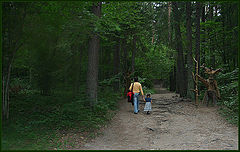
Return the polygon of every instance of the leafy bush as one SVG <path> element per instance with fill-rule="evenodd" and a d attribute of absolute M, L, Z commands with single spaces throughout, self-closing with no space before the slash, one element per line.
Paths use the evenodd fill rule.
<path fill-rule="evenodd" d="M 168 77 L 169 77 L 169 73 L 173 64 L 174 64 L 174 60 L 170 58 L 169 59 L 169 54 L 172 53 L 174 53 L 174 51 L 164 45 L 154 46 L 155 45 L 150 45 L 148 46 L 147 46 L 149 51 L 146 52 L 144 57 L 136 57 L 135 61 L 136 63 L 136 70 L 139 74 L 140 75 L 148 80 L 157 79 L 164 79 Z"/>
<path fill-rule="evenodd" d="M 143 90 L 145 95 L 149 93 L 152 94 L 156 92 L 152 89 L 146 88 L 148 87 L 143 86 Z"/>
<path fill-rule="evenodd" d="M 233 123 L 237 123 L 238 122 L 239 110 L 238 91 L 238 75 L 239 69 L 237 68 L 231 72 L 225 73 L 220 73 L 217 78 L 218 78 L 217 80 L 219 83 L 219 89 L 221 94 L 221 98 L 219 101 L 222 106 L 221 111 L 222 114 L 227 117 L 227 119 Z"/>
<path fill-rule="evenodd" d="M 148 78 L 144 78 L 138 77 L 139 81 L 142 85 L 144 87 L 146 88 L 144 89 L 148 88 L 152 88 L 153 86 L 152 80 Z"/>
<path fill-rule="evenodd" d="M 10 85 L 10 91 L 11 95 L 14 95 L 24 93 L 28 90 L 30 90 L 31 87 L 28 81 L 29 80 L 18 78 L 13 78 L 12 80 L 11 78 Z"/>
<path fill-rule="evenodd" d="M 115 83 L 120 81 L 119 80 L 122 74 L 120 73 L 118 74 L 117 74 L 107 79 L 102 80 L 104 81 L 99 82 L 99 85 L 102 86 L 106 87 L 107 86 L 112 86 L 114 82 Z"/>

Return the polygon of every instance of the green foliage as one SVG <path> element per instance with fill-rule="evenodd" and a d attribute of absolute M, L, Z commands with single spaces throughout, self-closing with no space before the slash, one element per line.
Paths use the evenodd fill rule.
<path fill-rule="evenodd" d="M 26 82 L 28 81 L 20 78 L 13 78 L 10 83 L 11 83 L 11 86 L 21 86 L 22 88 L 29 89 L 30 87 L 28 82 Z"/>
<path fill-rule="evenodd" d="M 170 49 L 164 45 L 156 46 L 151 46 L 151 45 L 147 47 L 149 47 L 149 51 L 144 54 L 146 55 L 138 57 L 137 57 L 135 61 L 136 61 L 136 70 L 141 76 L 142 77 L 146 78 L 146 85 L 147 87 L 151 87 L 151 80 L 154 79 L 160 79 L 165 80 L 169 77 L 169 73 L 174 63 L 174 60 L 170 58 L 169 57 L 169 53 L 173 52 L 174 51 Z"/>
<path fill-rule="evenodd" d="M 148 88 L 144 86 L 143 87 L 144 92 L 145 96 L 147 94 L 154 94 L 155 92 L 155 90 L 153 89 Z"/>
<path fill-rule="evenodd" d="M 237 68 L 231 72 L 225 73 L 224 74 L 220 73 L 218 77 L 219 86 L 220 94 L 221 92 L 221 97 L 220 104 L 223 105 L 222 110 L 222 114 L 227 117 L 227 119 L 231 122 L 235 124 L 238 122 L 239 116 L 239 108 L 238 89 L 238 78 L 239 68 Z"/>
<path fill-rule="evenodd" d="M 50 96 L 42 96 L 38 94 L 24 94 L 16 96 L 14 99 L 10 113 L 11 117 L 11 120 L 9 120 L 8 125 L 3 126 L 3 139 L 2 141 L 3 149 L 49 149 L 45 146 L 53 146 L 50 144 L 48 144 L 49 140 L 54 140 L 56 135 L 57 131 L 79 128 L 83 131 L 92 131 L 98 128 L 112 118 L 113 114 L 112 110 L 116 110 L 116 104 L 119 99 L 119 94 L 111 93 L 109 89 L 107 89 L 99 94 L 99 99 L 98 103 L 93 110 L 86 106 L 87 99 L 83 96 L 73 99 L 70 93 L 64 92 L 60 92 Z M 42 145 L 37 147 L 32 147 L 32 143 L 33 145 L 37 144 Z M 25 145 L 27 141 L 30 144 Z"/>
<path fill-rule="evenodd" d="M 119 80 L 122 74 L 120 73 L 118 74 L 111 77 L 112 78 L 105 79 L 99 82 L 99 85 L 105 87 L 106 86 L 110 86 L 117 82 L 119 82 Z"/>

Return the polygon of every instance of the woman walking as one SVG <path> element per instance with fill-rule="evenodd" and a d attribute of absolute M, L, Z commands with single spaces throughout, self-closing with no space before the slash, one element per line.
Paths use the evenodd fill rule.
<path fill-rule="evenodd" d="M 144 101 L 145 101 L 143 92 L 141 84 L 138 82 L 138 78 L 136 76 L 134 79 L 134 83 L 131 83 L 129 90 L 131 90 L 133 85 L 133 91 L 134 95 L 133 94 L 134 109 L 134 114 L 137 114 L 139 111 L 139 103 L 138 96 L 140 95 L 140 91 L 141 93 Z"/>

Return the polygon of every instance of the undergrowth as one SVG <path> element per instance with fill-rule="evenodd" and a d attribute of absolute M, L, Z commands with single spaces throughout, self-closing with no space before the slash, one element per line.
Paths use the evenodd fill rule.
<path fill-rule="evenodd" d="M 55 147 L 59 147 L 59 142 L 57 142 L 58 138 L 57 134 L 64 130 L 73 130 L 75 129 L 81 132 L 87 132 L 89 133 L 100 128 L 100 126 L 110 120 L 112 116 L 109 112 L 109 110 L 117 110 L 116 104 L 119 99 L 119 94 L 107 90 L 99 92 L 98 102 L 93 109 L 89 107 L 88 101 L 83 92 L 77 97 L 73 98 L 71 93 L 66 91 L 65 92 L 61 91 L 50 96 L 42 96 L 38 93 L 20 94 L 16 96 L 11 98 L 10 107 L 10 119 L 3 122 L 2 133 L 2 150 L 35 150 L 52 149 Z"/>
<path fill-rule="evenodd" d="M 239 69 L 237 68 L 231 72 L 225 73 L 220 73 L 217 80 L 219 84 L 219 89 L 221 94 L 221 98 L 219 101 L 220 109 L 220 113 L 231 123 L 238 125 L 239 115 L 239 108 L 238 91 L 239 87 L 238 86 L 238 81 Z"/>

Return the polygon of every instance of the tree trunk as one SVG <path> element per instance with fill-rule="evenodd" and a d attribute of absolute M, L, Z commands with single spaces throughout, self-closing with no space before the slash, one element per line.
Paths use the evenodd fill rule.
<path fill-rule="evenodd" d="M 152 44 L 154 44 L 154 41 L 155 37 L 154 39 L 155 31 L 153 27 L 152 32 Z"/>
<path fill-rule="evenodd" d="M 3 102 L 2 100 L 3 106 L 2 104 L 3 112 L 2 110 L 3 114 L 3 119 L 8 119 L 9 117 L 9 94 L 10 80 L 12 63 L 13 63 L 16 52 L 18 51 L 23 44 L 24 43 L 15 43 L 15 45 L 9 47 L 10 50 L 13 50 L 11 56 L 10 54 L 9 59 L 10 60 L 6 61 L 6 64 L 2 63 L 8 68 L 5 68 L 3 67 L 2 75 L 3 74 L 2 78 L 3 82 L 2 81 L 3 85 L 2 88 L 3 92 L 2 90 Z"/>
<path fill-rule="evenodd" d="M 206 42 L 205 37 L 202 41 L 204 49 L 202 49 L 201 53 L 202 51 L 202 60 L 201 58 L 202 63 L 205 63 L 205 50 L 206 46 L 205 45 Z M 202 22 L 204 23 L 206 19 L 205 16 L 205 4 L 203 4 L 202 11 Z M 202 34 L 205 35 L 206 33 L 205 32 L 205 28 L 203 28 L 202 31 L 203 31 Z"/>
<path fill-rule="evenodd" d="M 2 32 L 3 38 L 4 36 L 3 43 L 3 50 L 2 56 L 3 54 L 2 63 L 2 84 L 3 82 L 2 89 L 2 96 L 3 100 L 2 102 L 3 116 L 2 114 L 3 119 L 8 119 L 9 117 L 9 89 L 10 85 L 11 67 L 14 60 L 15 53 L 16 53 L 23 44 L 23 40 L 22 38 L 23 32 L 24 22 L 26 15 L 26 10 L 28 5 L 26 3 L 21 7 L 20 7 L 14 3 L 4 3 L 2 7 L 4 11 L 3 16 L 9 16 L 5 14 L 11 14 L 11 18 L 4 19 L 3 22 L 4 27 Z M 13 27 L 11 27 L 11 24 L 15 22 L 17 18 L 21 18 L 21 20 Z M 20 14 L 15 10 L 21 10 Z"/>
<path fill-rule="evenodd" d="M 125 98 L 127 93 L 127 92 L 130 85 L 131 79 L 131 69 L 127 66 L 129 65 L 128 62 L 129 62 L 127 48 L 127 43 L 126 39 L 122 39 L 122 46 L 121 48 L 123 52 L 123 70 L 124 86 L 124 90 L 123 94 Z"/>
<path fill-rule="evenodd" d="M 133 38 L 133 43 L 132 56 L 132 73 L 134 73 L 135 69 L 135 61 L 136 47 L 136 35 L 134 35 Z"/>
<path fill-rule="evenodd" d="M 32 84 L 32 67 L 30 67 L 29 70 L 29 84 Z"/>
<path fill-rule="evenodd" d="M 196 56 L 196 59 L 198 63 L 198 72 L 199 74 L 200 64 L 200 17 L 201 7 L 200 2 L 196 2 L 196 54 L 195 52 Z"/>
<path fill-rule="evenodd" d="M 5 77 L 3 74 L 2 79 L 2 120 L 6 119 L 5 118 L 5 112 L 6 114 L 5 110 L 6 112 L 5 103 L 6 105 L 5 96 Z"/>
<path fill-rule="evenodd" d="M 211 63 L 210 61 L 212 68 L 215 68 L 215 57 L 214 52 L 215 52 L 213 44 L 213 40 L 214 41 L 212 36 L 210 36 L 210 59 Z M 213 19 L 213 5 L 210 4 L 209 7 L 210 7 L 209 10 L 209 20 L 212 21 Z"/>
<path fill-rule="evenodd" d="M 172 34 L 171 18 L 171 10 L 172 6 L 171 2 L 168 2 L 168 46 L 171 47 L 172 43 L 172 37 L 171 32 Z M 170 79 L 170 91 L 176 91 L 176 79 L 175 74 L 176 76 L 176 71 L 175 64 L 172 68 L 171 72 L 169 73 Z"/>
<path fill-rule="evenodd" d="M 115 55 L 114 62 L 115 60 L 114 64 L 115 74 L 118 74 L 120 71 L 120 50 L 121 44 L 120 46 L 121 42 L 120 44 L 120 39 L 118 39 L 117 42 L 115 53 Z"/>
<path fill-rule="evenodd" d="M 170 47 L 171 43 L 171 2 L 168 2 L 168 42 L 169 40 L 168 44 Z"/>
<path fill-rule="evenodd" d="M 2 91 L 3 99 L 3 118 L 6 119 L 4 118 L 8 119 L 9 117 L 9 93 L 10 81 L 11 71 L 11 67 L 13 62 L 13 58 L 14 58 L 13 56 L 11 60 L 10 58 L 10 62 L 7 69 L 6 73 L 3 73 L 3 89 L 2 87 L 3 93 Z"/>
<path fill-rule="evenodd" d="M 170 91 L 176 91 L 176 68 L 174 64 L 173 68 L 170 73 Z"/>
<path fill-rule="evenodd" d="M 173 11 L 175 22 L 175 32 L 176 50 L 178 51 L 177 60 L 176 78 L 176 88 L 178 92 L 179 92 L 181 97 L 184 97 L 186 94 L 186 77 L 184 76 L 185 72 L 184 63 L 183 51 L 182 44 L 182 40 L 180 28 L 180 13 L 178 9 L 177 3 L 176 2 L 172 2 L 173 6 Z"/>
<path fill-rule="evenodd" d="M 81 69 L 81 60 L 82 56 L 80 51 L 79 59 L 78 57 L 79 60 L 78 61 L 79 65 L 78 63 L 78 68 L 76 72 L 77 72 L 77 76 L 75 86 L 75 95 L 77 95 L 79 93 L 80 89 L 80 83 Z"/>
<path fill-rule="evenodd" d="M 195 70 L 196 72 L 194 73 L 200 73 L 200 63 L 201 65 L 200 58 L 200 19 L 201 7 L 200 2 L 196 2 L 196 37 L 195 35 L 196 39 L 195 37 L 196 44 L 195 42 L 196 47 L 195 47 L 196 49 L 196 53 L 195 51 L 196 56 L 195 58 L 198 64 L 196 68 L 195 66 Z M 195 99 L 198 103 L 198 97 L 194 97 L 197 99 Z M 197 95 L 199 94 L 199 90 L 198 89 Z M 196 86 L 197 84 L 195 84 L 195 88 L 197 88 L 197 86 Z"/>
<path fill-rule="evenodd" d="M 225 34 L 221 35 L 223 36 L 222 42 L 223 41 L 222 49 L 223 51 L 222 56 L 222 60 L 225 65 L 227 64 L 226 57 L 226 35 Z M 226 20 L 225 7 L 220 8 L 223 10 L 222 14 L 223 18 L 222 24 L 223 30 L 222 28 L 224 34 L 225 32 L 225 28 L 226 22 L 225 24 Z"/>
<path fill-rule="evenodd" d="M 81 65 L 82 51 L 81 49 L 77 52 L 76 53 L 74 59 L 75 60 L 74 63 L 76 67 L 75 66 L 74 71 L 75 69 L 74 76 L 75 74 L 73 83 L 74 89 L 73 87 L 74 91 L 73 89 L 73 95 L 76 96 L 78 95 L 80 86 L 80 81 Z M 76 47 L 75 49 L 77 49 Z"/>
<path fill-rule="evenodd" d="M 128 69 L 128 66 L 127 61 L 128 63 L 127 55 L 128 55 L 126 47 L 127 44 L 126 39 L 122 39 L 122 43 L 123 55 L 123 68 L 125 73 L 127 73 Z"/>
<path fill-rule="evenodd" d="M 88 62 L 87 81 L 87 91 L 89 99 L 90 105 L 93 109 L 93 107 L 97 102 L 97 95 L 98 77 L 98 64 L 99 56 L 100 40 L 98 35 L 96 34 L 98 33 L 93 33 L 89 42 L 88 57 Z M 93 4 L 92 8 L 93 14 L 99 17 L 100 19 L 101 11 L 101 2 L 100 2 Z"/>
<path fill-rule="evenodd" d="M 190 89 L 194 89 L 194 83 L 192 79 L 193 64 L 192 51 L 192 26 L 191 17 L 192 11 L 191 2 L 186 2 L 186 18 L 187 22 L 186 20 L 187 36 L 187 67 L 187 97 L 191 99 L 194 99 L 194 94 L 192 90 Z"/>
<path fill-rule="evenodd" d="M 2 79 L 2 84 L 3 82 L 2 89 L 2 100 L 3 98 L 2 103 L 3 103 L 2 106 L 3 111 L 2 112 L 3 116 L 2 114 L 3 119 L 8 119 L 9 117 L 9 92 L 10 82 L 11 70 L 13 69 L 11 69 L 13 61 L 14 61 L 14 57 L 16 53 L 20 48 L 23 44 L 24 43 L 21 43 L 17 44 L 14 45 L 13 43 L 13 46 L 8 49 L 13 50 L 11 55 L 10 55 L 9 59 L 5 65 L 6 68 L 3 67 L 2 74 L 3 74 Z"/>
<path fill-rule="evenodd" d="M 117 75 L 120 71 L 120 39 L 119 37 L 116 41 L 116 45 L 115 48 L 116 46 L 114 53 L 114 75 Z M 119 90 L 119 84 L 120 83 L 116 82 L 114 84 L 114 90 L 117 91 Z"/>

